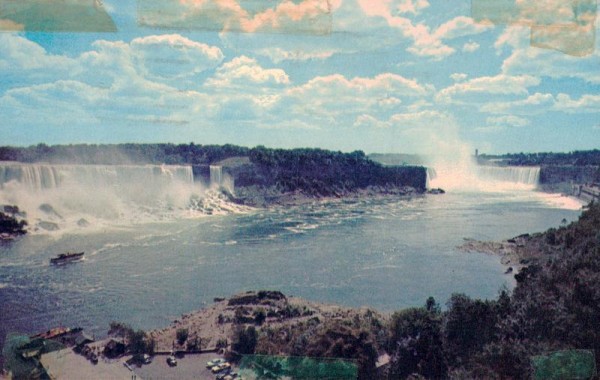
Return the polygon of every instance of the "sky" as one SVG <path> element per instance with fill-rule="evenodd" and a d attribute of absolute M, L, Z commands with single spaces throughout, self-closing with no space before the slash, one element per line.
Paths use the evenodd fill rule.
<path fill-rule="evenodd" d="M 256 145 L 272 147 L 317 147 L 336 150 L 393 153 L 450 154 L 477 149 L 483 153 L 566 151 L 600 148 L 600 53 L 596 0 L 131 0 L 0 0 L 0 145 L 145 142 Z"/>

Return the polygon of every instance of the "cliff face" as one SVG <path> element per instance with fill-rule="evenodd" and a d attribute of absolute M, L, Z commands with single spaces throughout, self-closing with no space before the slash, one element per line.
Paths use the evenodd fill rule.
<path fill-rule="evenodd" d="M 572 184 L 585 184 L 600 181 L 600 167 L 596 166 L 554 165 L 542 165 L 540 171 L 540 187 L 545 190 L 552 191 L 558 191 L 566 193 L 572 193 Z"/>
<path fill-rule="evenodd" d="M 540 183 L 545 184 L 552 184 L 564 182 L 585 183 L 595 182 L 598 178 L 600 168 L 596 166 L 581 166 L 565 165 L 555 166 L 545 165 L 541 167 L 540 174 Z"/>
<path fill-rule="evenodd" d="M 260 206 L 275 203 L 287 203 L 296 201 L 302 198 L 338 197 L 353 195 L 372 195 L 385 194 L 402 195 L 424 191 L 426 182 L 426 169 L 422 167 L 386 167 L 371 161 L 361 154 L 346 154 L 315 150 L 295 150 L 293 151 L 277 151 L 269 156 L 260 155 L 232 158 L 215 163 L 222 167 L 223 172 L 230 177 L 234 185 L 235 200 L 241 203 Z"/>

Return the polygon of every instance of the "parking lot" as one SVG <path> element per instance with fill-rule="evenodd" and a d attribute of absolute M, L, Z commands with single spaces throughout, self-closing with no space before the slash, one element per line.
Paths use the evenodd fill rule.
<path fill-rule="evenodd" d="M 211 370 L 206 368 L 206 362 L 213 359 L 223 357 L 213 353 L 207 353 L 205 354 L 189 354 L 181 358 L 177 358 L 177 366 L 171 367 L 166 363 L 167 355 L 160 355 L 154 356 L 152 363 L 138 367 L 132 367 L 135 373 L 144 380 L 159 379 L 190 379 L 215 380 L 216 376 Z"/>

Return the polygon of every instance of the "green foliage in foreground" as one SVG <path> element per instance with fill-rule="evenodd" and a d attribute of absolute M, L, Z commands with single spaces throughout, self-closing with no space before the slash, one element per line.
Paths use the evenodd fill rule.
<path fill-rule="evenodd" d="M 304 379 L 320 379 L 353 380 L 357 378 L 358 374 L 358 367 L 353 361 L 340 359 L 301 357 L 259 355 L 244 355 L 240 362 L 240 373 L 245 377 L 264 379 L 268 378 L 275 379 L 281 378 Z"/>
<path fill-rule="evenodd" d="M 115 336 L 126 338 L 128 352 L 135 354 L 141 354 L 145 353 L 150 354 L 154 353 L 156 342 L 147 335 L 145 331 L 141 330 L 135 330 L 128 325 L 114 321 L 110 323 L 109 334 Z"/>
<path fill-rule="evenodd" d="M 556 352 L 550 355 L 543 355 L 534 357 L 532 361 L 534 368 L 534 378 L 539 380 L 546 379 L 550 380 L 569 379 L 591 379 L 596 373 L 596 367 L 594 359 L 594 353 L 588 350 L 570 350 Z"/>
<path fill-rule="evenodd" d="M 524 379 L 536 377 L 543 371 L 543 378 L 565 378 L 561 371 L 567 371 L 566 364 L 574 371 L 584 371 L 587 375 L 599 365 L 597 355 L 594 362 L 593 352 L 600 352 L 600 252 L 600 205 L 592 204 L 581 216 L 579 221 L 552 231 L 538 236 L 538 243 L 552 244 L 550 252 L 556 252 L 552 259 L 524 270 L 512 295 L 503 290 L 497 300 L 475 300 L 460 294 L 453 295 L 449 301 L 447 311 L 441 313 L 431 308 L 430 300 L 425 307 L 408 309 L 395 313 L 391 320 L 389 351 L 393 355 L 388 375 L 390 379 L 404 378 L 414 373 L 430 378 L 448 378 Z M 572 349 L 589 350 L 584 357 Z M 560 357 L 550 354 L 562 350 Z"/>

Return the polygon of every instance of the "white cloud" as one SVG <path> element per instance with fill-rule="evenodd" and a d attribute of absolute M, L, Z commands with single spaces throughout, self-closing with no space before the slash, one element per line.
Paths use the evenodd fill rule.
<path fill-rule="evenodd" d="M 258 85 L 269 86 L 286 85 L 290 83 L 288 75 L 282 69 L 265 69 L 260 66 L 255 59 L 243 55 L 223 64 L 218 68 L 214 76 L 206 81 L 206 85 L 214 87 L 228 87 L 237 86 Z"/>
<path fill-rule="evenodd" d="M 432 93 L 433 89 L 429 86 L 420 84 L 414 80 L 405 78 L 399 75 L 390 73 L 384 73 L 371 78 L 365 77 L 357 77 L 349 79 L 339 74 L 313 78 L 304 84 L 288 89 L 282 102 L 290 104 L 280 111 L 284 113 L 293 112 L 307 114 L 336 116 L 357 114 L 377 109 L 381 111 L 396 107 L 403 103 L 402 99 L 419 99 Z"/>
<path fill-rule="evenodd" d="M 489 24 L 476 23 L 472 18 L 464 16 L 458 16 L 439 26 L 435 31 L 434 36 L 440 39 L 453 39 L 461 37 L 480 34 L 494 27 Z"/>
<path fill-rule="evenodd" d="M 544 93 L 534 93 L 526 98 L 518 100 L 505 102 L 492 102 L 485 104 L 481 107 L 481 111 L 492 113 L 509 113 L 523 114 L 525 115 L 538 113 L 545 109 L 549 109 L 554 103 L 554 98 L 552 94 Z"/>
<path fill-rule="evenodd" d="M 202 43 L 196 42 L 177 34 L 172 34 L 168 35 L 156 35 L 138 38 L 131 41 L 130 45 L 134 54 L 139 61 L 140 66 L 144 68 L 150 75 L 159 77 L 168 78 L 190 76 L 199 73 L 216 66 L 223 60 L 223 53 L 218 47 L 206 45 Z"/>
<path fill-rule="evenodd" d="M 439 26 L 435 31 L 431 31 L 429 27 L 423 23 L 415 24 L 408 18 L 395 15 L 389 2 L 380 0 L 376 1 L 370 0 L 358 0 L 359 5 L 365 14 L 370 17 L 381 17 L 385 19 L 389 26 L 398 30 L 403 34 L 403 36 L 412 40 L 412 46 L 406 49 L 411 53 L 418 56 L 426 56 L 434 59 L 439 60 L 454 53 L 455 49 L 444 44 L 442 40 L 448 40 L 471 35 L 479 34 L 488 30 L 494 26 L 487 24 L 477 24 L 471 18 L 463 16 L 459 16 L 452 19 Z"/>
<path fill-rule="evenodd" d="M 532 76 L 510 76 L 501 74 L 493 77 L 488 76 L 475 78 L 464 82 L 456 83 L 440 91 L 437 95 L 436 100 L 446 102 L 452 102 L 456 96 L 472 93 L 487 94 L 516 95 L 523 95 L 528 93 L 528 87 L 536 86 L 540 83 L 540 79 Z"/>
<path fill-rule="evenodd" d="M 530 40 L 530 28 L 522 26 L 516 25 L 512 25 L 506 27 L 496 40 L 494 46 L 498 53 L 505 47 L 519 48 L 523 48 L 529 46 Z"/>
<path fill-rule="evenodd" d="M 569 94 L 560 93 L 555 96 L 548 93 L 536 93 L 524 99 L 507 102 L 491 102 L 481 107 L 482 111 L 492 113 L 510 113 L 523 115 L 534 114 L 551 111 L 556 111 L 566 113 L 600 113 L 600 95 L 585 94 L 579 97 L 579 99 L 573 99 Z"/>
<path fill-rule="evenodd" d="M 320 60 L 326 59 L 332 56 L 336 51 L 332 49 L 323 51 L 310 51 L 298 49 L 299 50 L 287 50 L 277 47 L 259 49 L 256 53 L 270 58 L 272 62 L 277 63 L 284 61 L 297 61 Z"/>
<path fill-rule="evenodd" d="M 226 32 L 230 31 L 251 33 L 258 32 L 264 32 L 326 34 L 331 31 L 331 12 L 339 6 L 342 0 L 303 0 L 299 1 L 283 0 L 276 2 L 254 2 L 249 8 L 244 1 L 232 0 L 183 0 L 176 2 L 164 0 L 149 4 L 142 3 L 139 8 L 140 20 L 143 25 L 157 27 L 197 29 L 208 29 L 220 32 Z"/>
<path fill-rule="evenodd" d="M 505 115 L 503 116 L 492 116 L 487 118 L 486 121 L 488 125 L 503 127 L 524 127 L 530 124 L 529 120 L 524 118 L 512 115 Z"/>
<path fill-rule="evenodd" d="M 472 0 L 472 14 L 476 19 L 502 24 L 527 26 L 530 30 L 529 43 L 533 46 L 560 51 L 570 55 L 579 56 L 589 55 L 594 52 L 597 11 L 596 0 L 554 0 L 532 1 L 526 0 L 508 1 L 496 1 L 493 7 L 488 0 Z M 507 42 L 507 35 L 502 35 L 496 45 L 500 46 Z"/>
<path fill-rule="evenodd" d="M 503 73 L 509 75 L 534 75 L 542 77 L 559 78 L 577 78 L 593 84 L 600 84 L 600 46 L 600 39 L 596 38 L 593 52 L 583 56 L 575 56 L 552 50 L 532 47 L 532 33 L 530 27 L 515 25 L 506 27 L 495 42 L 494 46 L 499 54 L 506 48 L 510 48 L 510 54 L 504 61 L 501 68 Z M 563 30 L 560 26 L 556 26 L 557 33 L 569 34 L 568 30 Z M 573 37 L 572 45 L 576 47 L 578 43 L 577 38 Z"/>
<path fill-rule="evenodd" d="M 39 83 L 58 76 L 64 76 L 68 73 L 74 74 L 79 70 L 76 60 L 65 56 L 49 54 L 46 50 L 39 45 L 19 35 L 11 33 L 0 33 L 0 69 L 3 77 L 11 77 L 11 79 L 18 79 L 23 76 L 27 76 L 31 80 Z"/>
<path fill-rule="evenodd" d="M 454 73 L 450 75 L 450 78 L 456 82 L 459 82 L 465 80 L 468 76 L 467 74 L 463 73 Z"/>
<path fill-rule="evenodd" d="M 392 6 L 399 12 L 397 13 L 403 14 L 410 13 L 414 15 L 418 15 L 422 10 L 428 8 L 430 5 L 427 0 L 400 0 Z"/>
<path fill-rule="evenodd" d="M 473 52 L 479 49 L 480 45 L 476 42 L 471 41 L 473 42 L 464 43 L 462 50 L 464 52 Z"/>
<path fill-rule="evenodd" d="M 589 112 L 596 113 L 600 115 L 600 95 L 596 95 L 584 94 L 580 98 L 576 100 L 571 98 L 568 94 L 561 93 L 556 96 L 556 100 L 554 105 L 554 109 L 567 113 L 574 113 Z"/>
<path fill-rule="evenodd" d="M 354 127 L 361 128 L 388 128 L 392 125 L 390 121 L 385 121 L 379 120 L 372 116 L 367 114 L 362 114 L 357 116 L 353 124 Z"/>
<path fill-rule="evenodd" d="M 532 75 L 545 76 L 553 78 L 577 78 L 589 83 L 600 84 L 600 55 L 600 50 L 597 41 L 597 47 L 593 54 L 583 57 L 570 56 L 560 52 L 529 47 L 520 48 L 514 49 L 510 56 L 505 59 L 502 65 L 502 72 L 508 75 Z"/>

